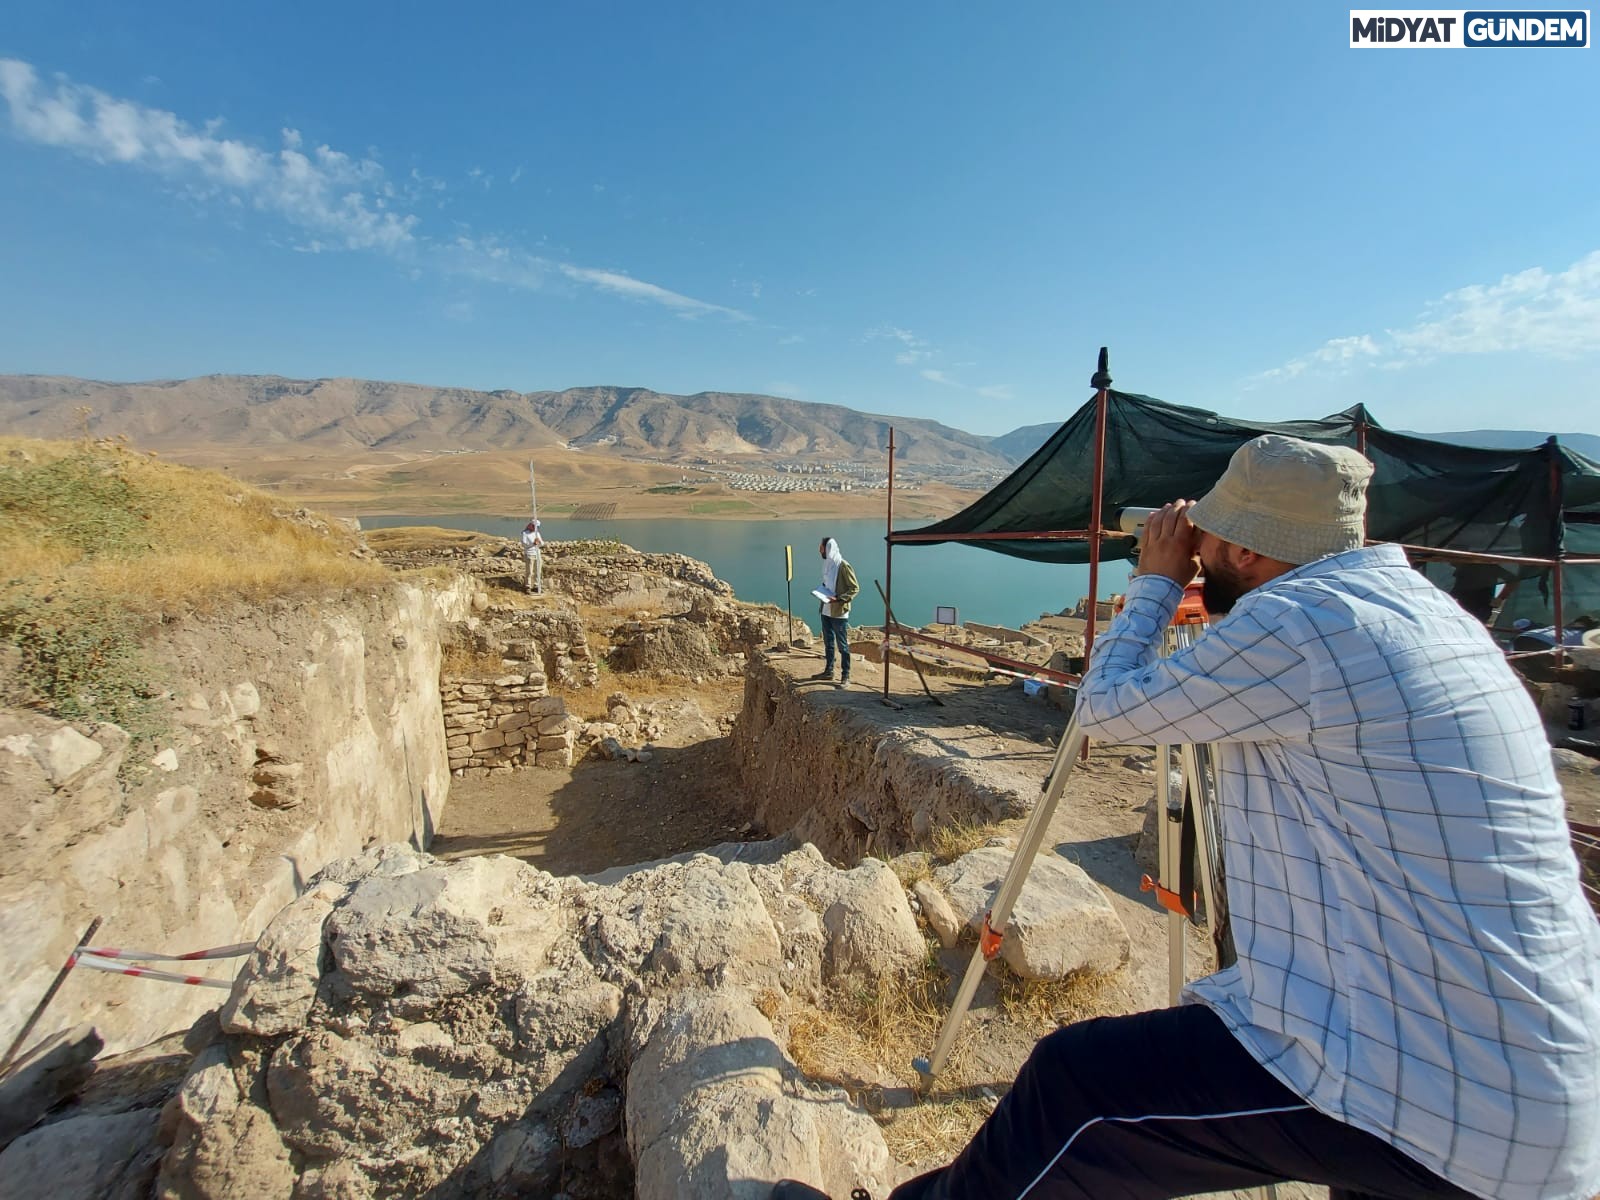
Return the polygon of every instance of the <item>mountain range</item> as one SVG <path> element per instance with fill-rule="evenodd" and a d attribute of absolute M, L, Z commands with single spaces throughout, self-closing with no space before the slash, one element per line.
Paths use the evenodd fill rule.
<path fill-rule="evenodd" d="M 599 447 L 672 459 L 757 455 L 819 460 L 882 460 L 892 425 L 900 462 L 1004 470 L 1012 461 L 991 447 L 991 439 L 922 419 L 867 414 L 836 405 L 810 403 L 763 395 L 708 392 L 676 397 L 642 388 L 590 387 L 554 392 L 480 391 L 353 379 L 295 380 L 272 376 L 217 375 L 181 380 L 113 384 L 64 376 L 0 376 L 0 427 L 19 435 L 59 438 L 79 432 L 86 414 L 98 436 L 125 436 L 142 448 L 170 451 L 203 447 L 294 446 L 338 452 L 360 450 L 533 449 L 552 446 Z"/>
<path fill-rule="evenodd" d="M 60 438 L 80 433 L 87 418 L 91 431 L 102 436 L 124 435 L 141 448 L 167 451 L 215 447 L 268 449 L 296 447 L 342 453 L 365 449 L 426 451 L 598 447 L 673 460 L 764 455 L 813 460 L 881 461 L 893 426 L 899 461 L 914 465 L 1006 470 L 1030 456 L 1059 426 L 1030 424 L 994 438 L 972 434 L 929 420 L 864 413 L 844 407 L 756 394 L 705 392 L 679 397 L 642 388 L 588 387 L 554 391 L 482 391 L 346 378 L 297 380 L 273 376 L 215 375 L 179 380 L 119 384 L 60 376 L 0 375 L 0 428 L 17 435 Z M 1527 448 L 1547 435 L 1530 431 L 1478 430 L 1422 435 L 1459 444 Z M 1563 444 L 1586 457 L 1600 459 L 1600 435 L 1560 434 Z"/>

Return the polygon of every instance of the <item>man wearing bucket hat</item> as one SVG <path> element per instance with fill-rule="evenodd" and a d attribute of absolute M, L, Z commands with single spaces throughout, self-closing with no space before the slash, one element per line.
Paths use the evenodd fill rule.
<path fill-rule="evenodd" d="M 1072 1025 L 1042 1039 L 999 1107 L 955 1162 L 897 1188 L 896 1200 L 969 1197 L 1159 1198 L 1299 1179 L 1331 1186 L 1331 1197 L 1582 1199 L 1600 1189 L 1600 929 L 1582 896 L 1548 744 L 1535 708 L 1481 625 L 1413 569 L 1396 546 L 1364 547 L 1365 491 L 1373 466 L 1357 452 L 1269 434 L 1241 446 L 1216 486 L 1198 502 L 1178 501 L 1152 516 L 1124 610 L 1100 640 L 1077 700 L 1083 730 L 1106 741 L 1139 744 L 1213 744 L 1236 963 L 1187 987 L 1181 1007 Z M 1200 567 L 1213 627 L 1189 649 L 1162 660 L 1156 646 Z"/>

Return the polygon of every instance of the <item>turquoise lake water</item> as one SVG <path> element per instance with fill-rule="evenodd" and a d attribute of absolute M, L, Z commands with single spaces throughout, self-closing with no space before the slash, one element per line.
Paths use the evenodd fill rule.
<path fill-rule="evenodd" d="M 708 563 L 718 577 L 731 584 L 740 600 L 785 604 L 784 546 L 794 546 L 793 612 L 817 629 L 817 601 L 808 593 L 821 582 L 818 544 L 825 536 L 837 537 L 843 554 L 855 569 L 863 591 L 852 608 L 852 624 L 880 624 L 884 613 L 873 583 L 885 578 L 884 524 L 879 519 L 750 521 L 677 519 L 577 521 L 541 517 L 541 529 L 551 541 L 612 537 L 641 551 L 684 554 Z M 1087 594 L 1088 566 L 1032 563 L 968 545 L 897 546 L 894 556 L 893 604 L 900 621 L 917 626 L 933 621 L 935 605 L 957 606 L 960 619 L 1013 626 L 1069 607 Z M 362 517 L 364 529 L 425 525 L 479 531 L 515 539 L 526 522 L 508 518 L 437 515 Z M 1124 589 L 1129 564 L 1115 561 L 1101 566 L 1101 595 Z"/>

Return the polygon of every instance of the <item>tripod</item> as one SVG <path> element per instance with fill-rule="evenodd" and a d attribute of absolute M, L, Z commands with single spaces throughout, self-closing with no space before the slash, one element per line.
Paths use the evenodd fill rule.
<path fill-rule="evenodd" d="M 1169 963 L 1169 1001 L 1176 1005 L 1185 977 L 1184 921 L 1195 920 L 1195 892 L 1190 877 L 1190 863 L 1198 864 L 1206 919 L 1216 946 L 1219 966 L 1229 966 L 1234 956 L 1226 915 L 1225 882 L 1221 856 L 1221 830 L 1209 747 L 1187 744 L 1177 747 L 1187 803 L 1174 811 L 1171 783 L 1172 746 L 1156 746 L 1156 791 L 1159 881 L 1145 875 L 1140 889 L 1153 892 L 1167 912 Z M 1027 823 L 1016 853 L 980 931 L 979 939 L 931 1056 L 913 1061 L 924 1088 L 929 1087 L 945 1065 L 988 963 L 1000 950 L 1013 907 L 1046 835 L 1085 738 L 1075 713 L 1059 744 L 1040 799 Z M 1206 619 L 1198 582 L 1189 585 L 1163 641 L 1163 654 L 1190 647 L 1204 630 Z M 1264 1192 L 1276 1197 L 1275 1187 Z"/>

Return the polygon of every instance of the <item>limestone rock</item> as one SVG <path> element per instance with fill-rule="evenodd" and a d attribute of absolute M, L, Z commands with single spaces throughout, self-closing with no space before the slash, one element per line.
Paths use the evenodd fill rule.
<path fill-rule="evenodd" d="M 93 1073 L 92 1061 L 103 1047 L 103 1040 L 91 1026 L 83 1024 L 56 1035 L 28 1053 L 0 1081 L 0 1148 L 7 1146 L 62 1100 L 71 1095 Z"/>
<path fill-rule="evenodd" d="M 346 982 L 361 992 L 395 998 L 401 1011 L 422 1011 L 446 997 L 488 984 L 497 965 L 521 974 L 541 970 L 544 955 L 562 931 L 552 901 L 556 892 L 550 878 L 508 857 L 470 859 L 449 867 L 429 859 L 419 869 L 396 876 L 373 875 L 362 881 L 328 920 L 328 936 L 334 960 Z"/>
<path fill-rule="evenodd" d="M 31 751 L 54 787 L 62 787 L 79 772 L 93 763 L 105 752 L 102 746 L 70 726 L 62 726 L 47 736 L 33 739 Z"/>
<path fill-rule="evenodd" d="M 1013 909 L 999 956 L 1023 979 L 1061 979 L 1080 971 L 1109 972 L 1127 962 L 1131 947 L 1129 935 L 1105 895 L 1079 867 L 1055 855 L 1045 854 L 1036 859 Z M 1005 848 L 987 847 L 972 851 L 934 873 L 954 909 L 974 931 L 980 927 L 1014 855 Z"/>
<path fill-rule="evenodd" d="M 831 979 L 849 975 L 871 978 L 910 974 L 926 957 L 927 949 L 906 898 L 905 892 L 891 868 L 882 860 L 868 858 L 847 873 L 824 868 L 799 879 L 797 889 L 820 906 L 827 942 L 824 976 Z"/>
<path fill-rule="evenodd" d="M 569 1113 L 561 1128 L 562 1142 L 570 1148 L 581 1148 L 618 1129 L 621 1123 L 623 1100 L 621 1093 L 616 1088 L 605 1087 L 581 1094 Z"/>
<path fill-rule="evenodd" d="M 1552 761 L 1558 773 L 1567 772 L 1579 774 L 1600 774 L 1600 761 L 1573 750 L 1555 747 L 1552 751 Z"/>
<path fill-rule="evenodd" d="M 218 1043 L 199 1054 L 177 1098 L 173 1116 L 175 1142 L 161 1163 L 157 1194 L 161 1200 L 232 1200 L 236 1197 L 285 1198 L 295 1191 L 295 1174 L 288 1149 L 278 1133 L 270 1113 L 241 1090 L 223 1046 Z"/>
<path fill-rule="evenodd" d="M 0 1156 L 0 1191 L 10 1200 L 145 1200 L 156 1175 L 162 1151 L 154 1142 L 160 1110 L 142 1108 L 126 1112 L 85 1115 L 41 1126 L 15 1141 Z"/>
<path fill-rule="evenodd" d="M 220 1017 L 225 1032 L 270 1036 L 286 1034 L 302 1027 L 310 1010 L 320 978 L 324 928 L 337 900 L 343 899 L 349 889 L 331 882 L 322 882 L 282 910 L 267 927 L 237 978 Z"/>
<path fill-rule="evenodd" d="M 951 907 L 948 901 L 931 881 L 924 879 L 913 884 L 913 893 L 921 906 L 922 912 L 944 949 L 949 950 L 958 943 L 963 924 Z"/>
<path fill-rule="evenodd" d="M 767 987 L 777 982 L 782 959 L 779 938 L 744 863 L 725 864 L 707 855 L 697 855 L 685 862 L 672 863 L 626 876 L 614 887 L 589 893 L 592 953 L 598 966 L 607 967 L 626 980 L 641 975 L 662 986 L 675 987 L 723 980 Z"/>
<path fill-rule="evenodd" d="M 807 1181 L 834 1196 L 844 1196 L 859 1185 L 878 1195 L 886 1194 L 892 1179 L 890 1157 L 876 1124 L 863 1112 L 850 1106 L 842 1090 L 808 1085 L 778 1043 L 768 1022 L 745 998 L 732 994 L 690 991 L 671 999 L 629 1070 L 626 1107 L 628 1142 L 636 1164 L 635 1187 L 640 1200 L 671 1200 L 684 1196 L 721 1200 L 764 1198 L 779 1178 Z"/>

